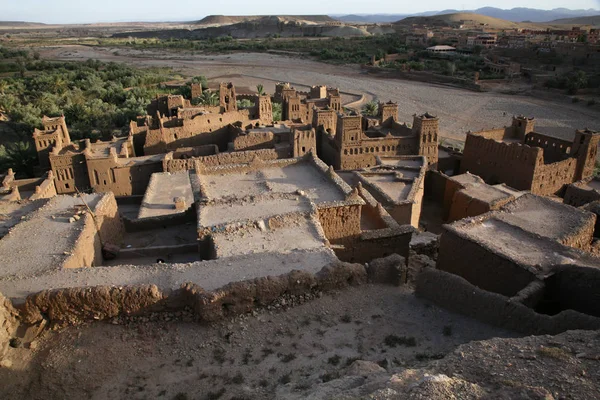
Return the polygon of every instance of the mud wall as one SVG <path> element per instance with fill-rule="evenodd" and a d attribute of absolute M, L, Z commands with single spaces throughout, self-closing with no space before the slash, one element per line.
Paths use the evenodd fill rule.
<path fill-rule="evenodd" d="M 480 215 L 492 210 L 496 210 L 515 199 L 513 196 L 507 196 L 501 199 L 490 202 L 485 201 L 481 199 L 472 197 L 464 190 L 460 190 L 455 192 L 450 209 L 447 221 L 450 222 L 469 217 Z"/>
<path fill-rule="evenodd" d="M 507 144 L 468 133 L 466 140 L 460 169 L 461 173 L 468 172 L 479 176 L 489 184 L 504 183 L 513 188 L 520 190 L 528 190 L 532 189 L 536 167 L 543 165 L 543 150 L 539 148 L 526 146 L 515 143 Z"/>
<path fill-rule="evenodd" d="M 598 289 L 600 286 L 600 269 L 568 265 L 559 269 L 552 277 L 547 280 L 547 287 L 551 300 L 557 302 L 561 310 L 565 310 L 569 309 L 598 317 L 600 317 L 600 292 Z"/>
<path fill-rule="evenodd" d="M 368 282 L 367 271 L 364 265 L 334 262 L 324 267 L 316 274 L 296 270 L 276 277 L 269 276 L 246 281 L 232 283 L 213 291 L 206 291 L 194 283 L 183 284 L 181 289 L 173 291 L 162 291 L 155 285 L 147 285 L 112 287 L 105 286 L 57 289 L 49 290 L 28 296 L 22 311 L 21 316 L 26 323 L 32 324 L 47 318 L 52 323 L 76 325 L 89 320 L 100 320 L 114 317 L 123 314 L 135 314 L 176 309 L 191 306 L 195 311 L 198 320 L 206 322 L 216 321 L 251 311 L 255 308 L 268 305 L 284 294 L 303 294 L 312 291 L 321 291 L 325 292 L 362 284 Z"/>
<path fill-rule="evenodd" d="M 203 145 L 214 144 L 219 146 L 220 151 L 226 151 L 227 145 L 231 138 L 231 133 L 228 125 L 239 122 L 246 123 L 250 122 L 249 110 L 241 110 L 237 111 L 230 111 L 225 113 L 197 115 L 190 119 L 184 119 L 174 118 L 172 119 L 164 118 L 160 120 L 158 129 L 149 129 L 146 135 L 146 141 L 144 147 L 144 154 L 147 155 L 165 153 L 169 148 L 186 147 L 191 147 Z"/>
<path fill-rule="evenodd" d="M 237 135 L 232 141 L 234 151 L 251 150 L 267 148 L 271 148 L 276 144 L 275 136 L 272 131 L 262 132 L 258 132 L 250 131 L 250 132 Z"/>
<path fill-rule="evenodd" d="M 9 299 L 5 298 L 1 292 L 0 295 L 0 361 L 4 356 L 8 349 L 10 340 L 13 336 L 18 326 L 17 313 Z"/>
<path fill-rule="evenodd" d="M 488 291 L 508 296 L 513 296 L 535 279 L 535 275 L 509 260 L 499 256 L 476 243 L 461 237 L 452 231 L 447 231 L 441 234 L 439 252 L 436 268 L 462 277 L 472 284 Z"/>
<path fill-rule="evenodd" d="M 99 201 L 94 210 L 96 221 L 87 211 L 83 217 L 84 226 L 80 234 L 76 240 L 70 255 L 63 263 L 62 268 L 76 268 L 98 266 L 102 265 L 103 261 L 102 254 L 102 240 L 104 244 L 109 243 L 117 245 L 121 244 L 125 230 L 119 214 L 115 198 L 112 193 L 106 193 Z"/>
<path fill-rule="evenodd" d="M 39 185 L 35 187 L 35 191 L 33 195 L 30 196 L 29 200 L 34 200 L 53 197 L 57 195 L 57 193 L 54 181 L 54 176 L 52 171 L 48 171 L 48 175 Z"/>
<path fill-rule="evenodd" d="M 486 291 L 470 283 L 459 276 L 438 270 L 429 268 L 424 270 L 418 277 L 415 291 L 417 295 L 451 311 L 460 313 L 500 327 L 528 334 L 555 334 L 574 329 L 600 329 L 600 318 L 595 317 L 570 310 L 563 311 L 553 316 L 537 313 L 532 309 L 503 295 Z"/>
<path fill-rule="evenodd" d="M 531 193 L 539 195 L 552 195 L 558 193 L 566 185 L 575 181 L 577 162 L 576 158 L 567 158 L 569 159 L 548 164 L 539 165 L 535 170 L 531 188 Z"/>
<path fill-rule="evenodd" d="M 410 247 L 410 243 L 413 231 L 410 227 L 403 226 L 398 228 L 387 228 L 364 232 L 358 237 L 352 240 L 342 241 L 343 247 L 334 247 L 334 250 L 339 259 L 347 262 L 368 263 L 375 259 L 389 256 L 393 254 L 401 255 L 407 261 L 409 257 Z"/>
<path fill-rule="evenodd" d="M 586 189 L 580 187 L 575 184 L 567 185 L 564 198 L 564 203 L 577 207 L 587 204 L 600 199 L 600 193 L 594 190 Z"/>
<path fill-rule="evenodd" d="M 289 148 L 285 149 L 265 149 L 223 153 L 207 156 L 184 159 L 173 159 L 165 158 L 164 163 L 165 172 L 174 172 L 197 169 L 202 166 L 211 167 L 230 164 L 239 164 L 250 163 L 256 158 L 266 161 L 289 157 Z"/>
<path fill-rule="evenodd" d="M 322 226 L 328 240 L 347 239 L 347 238 L 356 237 L 361 234 L 361 228 L 360 224 L 361 220 L 361 209 L 362 205 L 358 204 L 356 205 L 333 205 L 330 207 L 319 206 L 318 210 L 319 220 Z"/>

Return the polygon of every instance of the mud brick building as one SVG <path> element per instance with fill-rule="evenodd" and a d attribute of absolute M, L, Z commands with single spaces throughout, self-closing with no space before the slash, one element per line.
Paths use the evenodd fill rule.
<path fill-rule="evenodd" d="M 288 83 L 277 83 L 274 99 L 282 103 L 282 119 L 286 121 L 292 121 L 308 123 L 312 123 L 315 110 L 326 109 L 338 112 L 342 112 L 342 102 L 339 89 L 335 88 L 328 88 L 325 86 L 312 86 L 309 92 L 302 92 L 295 89 Z"/>
<path fill-rule="evenodd" d="M 460 170 L 463 173 L 467 171 L 480 177 L 490 184 L 502 183 L 519 190 L 528 190 L 535 194 L 544 195 L 552 195 L 561 192 L 567 184 L 592 177 L 600 138 L 599 133 L 588 130 L 577 130 L 573 142 L 534 132 L 535 123 L 534 118 L 513 117 L 512 125 L 506 128 L 476 132 L 467 134 Z"/>
<path fill-rule="evenodd" d="M 338 170 L 351 170 L 371 167 L 376 165 L 376 156 L 385 157 L 407 155 L 420 155 L 426 157 L 428 166 L 435 166 L 438 158 L 439 123 L 438 118 L 427 113 L 414 116 L 412 128 L 398 122 L 398 107 L 397 103 L 388 102 L 379 104 L 379 115 L 375 118 L 364 117 L 356 114 L 345 115 L 337 114 L 336 123 L 327 125 L 317 120 L 312 122 L 321 138 L 319 156 L 327 163 L 334 166 Z"/>

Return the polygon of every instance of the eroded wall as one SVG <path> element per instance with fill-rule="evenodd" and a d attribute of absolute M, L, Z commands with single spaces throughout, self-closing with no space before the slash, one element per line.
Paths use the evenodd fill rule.
<path fill-rule="evenodd" d="M 513 296 L 535 279 L 535 275 L 510 260 L 497 255 L 478 244 L 469 240 L 465 239 L 450 231 L 446 231 L 441 235 L 439 253 L 436 265 L 437 269 L 461 276 L 472 284 L 484 290 L 508 296 Z"/>
<path fill-rule="evenodd" d="M 102 251 L 102 245 L 109 243 L 119 246 L 121 244 L 125 230 L 119 213 L 114 195 L 111 193 L 106 193 L 98 202 L 94 208 L 95 219 L 86 211 L 83 217 L 84 221 L 84 226 L 76 240 L 69 256 L 63 263 L 62 268 L 77 268 L 99 266 L 103 264 Z"/>

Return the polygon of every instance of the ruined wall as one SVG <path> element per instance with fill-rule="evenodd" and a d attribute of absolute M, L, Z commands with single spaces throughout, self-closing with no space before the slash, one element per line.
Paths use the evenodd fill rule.
<path fill-rule="evenodd" d="M 442 172 L 437 171 L 433 170 L 428 170 L 426 174 L 424 190 L 424 195 L 437 201 L 443 204 L 446 187 L 446 183 L 449 178 L 447 175 Z"/>
<path fill-rule="evenodd" d="M 17 319 L 18 313 L 13 307 L 11 302 L 0 292 L 0 361 L 4 357 L 9 347 L 9 342 L 16 331 L 18 325 L 18 321 Z"/>
<path fill-rule="evenodd" d="M 538 165 L 535 171 L 531 187 L 531 193 L 539 195 L 551 195 L 559 193 L 565 185 L 572 183 L 575 179 L 577 164 L 577 160 L 574 158 L 568 158 L 568 159 L 550 164 L 546 164 Z"/>
<path fill-rule="evenodd" d="M 299 157 L 303 156 L 312 150 L 312 151 L 316 152 L 316 135 L 315 130 L 311 128 L 309 129 L 304 128 L 302 129 L 294 128 L 292 131 L 292 143 L 293 141 L 292 157 Z"/>
<path fill-rule="evenodd" d="M 600 192 L 586 188 L 581 187 L 580 184 L 576 183 L 567 186 L 564 197 L 564 203 L 575 207 L 579 207 L 594 201 L 600 200 Z"/>
<path fill-rule="evenodd" d="M 62 268 L 75 268 L 99 266 L 103 264 L 102 251 L 102 245 L 109 243 L 119 246 L 122 242 L 125 231 L 123 223 L 120 216 L 115 198 L 112 193 L 105 193 L 93 209 L 96 219 L 94 220 L 87 210 L 83 216 L 84 226 L 76 240 L 69 256 L 63 263 Z"/>
<path fill-rule="evenodd" d="M 532 309 L 516 301 L 511 301 L 509 297 L 484 290 L 470 283 L 459 276 L 433 269 L 426 269 L 418 276 L 415 290 L 415 294 L 451 311 L 460 313 L 487 323 L 507 329 L 528 334 L 555 334 L 574 329 L 600 329 L 600 319 L 571 310 L 564 311 L 552 316 L 537 313 Z"/>
<path fill-rule="evenodd" d="M 404 226 L 400 227 L 379 229 L 364 232 L 353 240 L 343 241 L 343 248 L 334 248 L 336 255 L 342 261 L 362 263 L 369 263 L 373 260 L 378 258 L 385 257 L 395 254 L 401 255 L 406 260 L 408 260 L 410 251 L 410 243 L 413 231 L 410 226 Z"/>
<path fill-rule="evenodd" d="M 156 172 L 163 172 L 163 163 L 161 159 L 153 162 L 148 161 L 140 162 L 136 162 L 135 158 L 131 159 L 130 164 L 120 164 L 116 158 L 103 158 L 101 159 L 88 159 L 87 163 L 89 178 L 92 188 L 97 192 L 113 192 L 115 196 L 143 195 L 149 182 L 151 175 Z"/>
<path fill-rule="evenodd" d="M 319 205 L 318 212 L 319 220 L 328 240 L 346 239 L 358 236 L 361 232 L 361 205 L 345 205 L 334 204 L 330 205 Z"/>
<path fill-rule="evenodd" d="M 488 139 L 475 135 L 467 134 L 463 156 L 460 169 L 461 173 L 468 172 L 479 176 L 485 181 L 490 184 L 504 183 L 513 188 L 520 190 L 530 190 L 534 181 L 534 175 L 537 168 L 543 165 L 543 149 L 526 146 L 515 143 L 509 144 Z"/>
<path fill-rule="evenodd" d="M 264 161 L 290 157 L 289 149 L 261 149 L 257 150 L 221 153 L 209 156 L 184 159 L 173 159 L 165 158 L 164 163 L 165 172 L 173 172 L 197 169 L 203 166 L 209 167 L 222 165 L 247 163 L 252 162 L 256 157 Z"/>
<path fill-rule="evenodd" d="M 489 202 L 481 199 L 470 196 L 466 190 L 459 190 L 454 194 L 448 216 L 447 222 L 451 222 L 465 218 L 480 215 L 492 210 L 496 210 L 515 199 L 513 196 L 507 196 L 498 200 Z"/>
<path fill-rule="evenodd" d="M 441 234 L 439 252 L 436 268 L 463 277 L 472 284 L 488 291 L 508 296 L 513 296 L 535 279 L 535 275 L 511 261 L 493 253 L 478 244 L 463 238 L 450 231 Z"/>
<path fill-rule="evenodd" d="M 567 246 L 568 246 L 584 250 L 585 251 L 592 251 L 591 247 L 595 229 L 596 221 L 596 214 L 591 213 L 590 217 L 585 219 L 585 221 L 581 218 L 581 223 L 578 230 L 574 232 L 570 235 L 565 237 L 561 240 L 559 242 Z M 599 266 L 600 264 L 600 260 L 598 260 Z"/>
<path fill-rule="evenodd" d="M 50 162 L 53 174 L 54 174 L 56 190 L 58 194 L 63 194 L 74 193 L 76 186 L 81 192 L 90 188 L 90 183 L 88 175 L 85 156 L 82 152 L 78 154 L 50 155 Z"/>
<path fill-rule="evenodd" d="M 54 175 L 52 171 L 48 171 L 46 178 L 38 185 L 35 188 L 35 192 L 30 196 L 29 200 L 34 200 L 46 198 L 50 198 L 56 196 L 57 194 L 56 188 L 54 180 Z"/>
<path fill-rule="evenodd" d="M 348 170 L 353 170 L 371 167 L 376 165 L 376 156 L 389 157 L 405 155 L 415 155 L 418 151 L 418 137 L 401 137 L 369 138 L 360 133 L 359 140 L 354 143 L 344 143 L 340 151 L 340 168 L 335 169 Z"/>
<path fill-rule="evenodd" d="M 232 142 L 234 151 L 251 150 L 266 148 L 270 148 L 274 147 L 276 140 L 274 133 L 270 131 L 262 132 L 252 131 L 247 132 L 240 132 L 233 138 Z"/>
<path fill-rule="evenodd" d="M 28 296 L 22 314 L 25 322 L 32 324 L 47 318 L 53 323 L 77 325 L 89 320 L 100 320 L 115 317 L 122 314 L 129 315 L 183 308 L 189 306 L 195 311 L 198 320 L 205 322 L 212 322 L 249 312 L 258 307 L 265 307 L 285 294 L 306 294 L 316 291 L 328 292 L 366 283 L 368 279 L 364 265 L 334 262 L 322 268 L 317 274 L 297 270 L 275 277 L 271 276 L 239 282 L 233 282 L 213 291 L 206 291 L 194 283 L 183 284 L 180 290 L 164 292 L 155 285 L 119 286 L 103 286 L 46 290 L 36 294 Z"/>
<path fill-rule="evenodd" d="M 600 293 L 597 291 L 600 286 L 600 269 L 570 265 L 560 266 L 553 276 L 546 280 L 546 295 L 551 301 L 556 302 L 561 310 L 565 310 L 569 309 L 598 317 L 600 317 Z"/>
<path fill-rule="evenodd" d="M 534 132 L 529 132 L 525 138 L 525 144 L 534 147 L 541 147 L 544 151 L 544 157 L 546 163 L 564 160 L 569 156 L 573 144 L 572 141 L 564 140 Z"/>
<path fill-rule="evenodd" d="M 498 141 L 501 141 L 512 136 L 512 126 L 507 128 L 504 128 L 485 130 L 472 133 L 483 138 L 490 139 Z"/>
<path fill-rule="evenodd" d="M 211 114 L 197 115 L 191 119 L 163 119 L 163 126 L 156 129 L 149 129 L 146 135 L 146 141 L 144 147 L 144 155 L 150 155 L 163 153 L 170 149 L 174 149 L 178 147 L 192 147 L 204 145 L 215 144 L 219 146 L 220 151 L 227 151 L 227 145 L 231 138 L 231 134 L 228 125 L 240 122 L 247 124 L 251 123 L 249 110 L 240 110 L 238 111 L 232 111 L 220 114 Z"/>

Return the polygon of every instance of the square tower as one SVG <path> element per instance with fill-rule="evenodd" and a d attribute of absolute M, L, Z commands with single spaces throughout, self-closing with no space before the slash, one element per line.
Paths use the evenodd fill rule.
<path fill-rule="evenodd" d="M 221 82 L 219 89 L 219 95 L 221 111 L 224 112 L 237 111 L 237 105 L 235 89 L 233 83 L 225 83 Z"/>
<path fill-rule="evenodd" d="M 380 120 L 381 125 L 389 125 L 393 123 L 398 121 L 398 104 L 391 101 L 385 103 L 379 103 L 378 112 L 378 116 Z"/>
<path fill-rule="evenodd" d="M 424 155 L 427 159 L 428 165 L 431 167 L 436 165 L 438 160 L 438 145 L 439 121 L 437 117 L 427 113 L 420 115 L 414 115 L 413 124 L 413 132 L 416 136 L 418 140 L 418 146 L 417 150 L 419 155 Z"/>
<path fill-rule="evenodd" d="M 518 116 L 513 116 L 512 121 L 512 125 L 514 138 L 524 141 L 527 134 L 534 131 L 535 127 L 535 118 L 528 118 L 520 115 Z"/>

